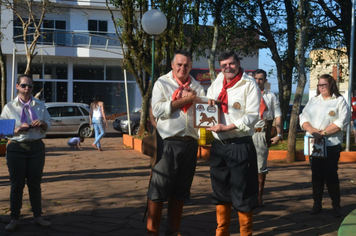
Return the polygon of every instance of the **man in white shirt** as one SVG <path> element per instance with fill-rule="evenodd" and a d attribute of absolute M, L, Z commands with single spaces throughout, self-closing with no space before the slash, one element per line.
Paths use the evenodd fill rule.
<path fill-rule="evenodd" d="M 264 205 L 262 198 L 263 194 L 266 176 L 268 173 L 267 161 L 269 149 L 269 145 L 278 143 L 281 138 L 282 140 L 282 115 L 279 102 L 275 94 L 271 93 L 264 87 L 267 80 L 267 72 L 261 69 L 258 69 L 253 72 L 253 76 L 259 87 L 261 91 L 260 113 L 258 122 L 256 124 L 254 130 L 253 141 L 256 148 L 257 155 L 258 171 L 259 192 L 258 199 L 258 203 L 259 207 L 263 207 Z M 272 123 L 275 118 L 275 126 L 277 131 L 277 135 L 271 138 L 270 136 Z"/>
<path fill-rule="evenodd" d="M 221 109 L 220 118 L 221 123 L 206 129 L 213 131 L 214 139 L 211 149 L 210 156 L 211 169 L 210 170 L 213 193 L 213 202 L 216 206 L 217 223 L 216 236 L 230 235 L 229 231 L 231 211 L 231 207 L 238 211 L 241 236 L 252 236 L 253 215 L 253 211 L 258 205 L 257 199 L 258 193 L 257 160 L 256 151 L 252 140 L 253 130 L 254 126 L 258 119 L 259 111 L 259 103 L 261 95 L 259 88 L 253 78 L 244 73 L 240 65 L 240 61 L 235 52 L 224 52 L 219 57 L 220 66 L 223 71 L 217 77 L 208 90 L 207 95 L 210 104 L 219 104 Z"/>
<path fill-rule="evenodd" d="M 205 96 L 204 88 L 189 74 L 192 67 L 192 62 L 190 54 L 184 51 L 176 51 L 171 65 L 173 70 L 167 74 L 160 77 L 155 83 L 152 94 L 152 110 L 153 116 L 157 118 L 157 130 L 163 140 L 163 151 L 158 161 L 152 169 L 152 177 L 148 192 L 147 236 L 158 236 L 161 218 L 163 203 L 168 200 L 167 215 L 167 222 L 165 235 L 175 235 L 180 236 L 179 229 L 183 208 L 184 200 L 188 198 L 190 194 L 190 189 L 195 171 L 196 165 L 198 145 L 196 140 L 199 138 L 198 129 L 193 127 L 194 111 L 192 104 L 195 101 L 201 101 L 200 97 Z"/>

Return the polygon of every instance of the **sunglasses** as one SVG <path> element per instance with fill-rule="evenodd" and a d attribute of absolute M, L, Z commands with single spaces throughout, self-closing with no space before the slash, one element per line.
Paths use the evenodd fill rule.
<path fill-rule="evenodd" d="M 27 87 L 31 89 L 32 87 L 33 89 L 33 84 L 20 84 L 19 86 L 22 88 L 26 88 Z"/>

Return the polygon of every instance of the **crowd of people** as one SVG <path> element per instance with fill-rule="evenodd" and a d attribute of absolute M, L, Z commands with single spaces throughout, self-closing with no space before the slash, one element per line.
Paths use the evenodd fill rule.
<path fill-rule="evenodd" d="M 206 103 L 210 106 L 218 106 L 220 122 L 205 129 L 212 131 L 214 138 L 210 153 L 210 173 L 212 189 L 212 202 L 216 207 L 216 236 L 229 235 L 230 221 L 232 209 L 239 215 L 240 236 L 250 236 L 253 232 L 253 209 L 266 206 L 262 199 L 266 177 L 268 173 L 267 160 L 269 147 L 283 139 L 282 114 L 278 99 L 275 95 L 266 89 L 267 75 L 264 70 L 258 69 L 251 76 L 245 73 L 237 54 L 233 52 L 222 52 L 218 59 L 221 71 L 205 93 L 204 88 L 189 74 L 192 68 L 192 59 L 189 53 L 179 49 L 174 54 L 171 64 L 172 70 L 158 79 L 153 86 L 150 116 L 160 140 L 155 153 L 147 196 L 147 236 L 157 236 L 161 225 L 163 203 L 167 201 L 167 217 L 164 235 L 173 235 L 180 236 L 180 224 L 185 200 L 190 198 L 190 190 L 196 169 L 199 129 L 194 122 L 195 118 L 194 103 Z M 27 179 L 31 205 L 36 224 L 46 228 L 52 224 L 41 217 L 41 181 L 45 158 L 45 148 L 42 139 L 51 127 L 50 117 L 43 103 L 32 96 L 33 81 L 30 75 L 19 75 L 16 86 L 19 95 L 5 106 L 1 114 L 1 119 L 16 119 L 16 124 L 13 136 L 8 138 L 6 157 L 11 183 L 10 201 L 11 221 L 6 227 L 7 231 L 15 230 L 18 224 L 22 202 L 23 189 Z M 327 147 L 327 154 L 322 158 L 310 158 L 314 204 L 309 213 L 313 215 L 322 211 L 322 197 L 325 183 L 332 200 L 334 218 L 341 216 L 339 179 L 337 173 L 344 128 L 350 120 L 350 110 L 345 100 L 341 95 L 332 76 L 325 74 L 318 78 L 317 95 L 309 100 L 300 116 L 300 125 L 307 135 L 314 137 L 316 143 L 323 138 Z M 90 124 L 95 128 L 95 140 L 92 146 L 101 151 L 100 139 L 105 135 L 106 118 L 102 96 L 96 96 L 90 107 Z M 82 149 L 80 144 L 84 141 L 80 136 L 68 140 L 68 145 L 72 148 Z M 274 137 L 270 135 L 273 121 L 277 131 Z"/>

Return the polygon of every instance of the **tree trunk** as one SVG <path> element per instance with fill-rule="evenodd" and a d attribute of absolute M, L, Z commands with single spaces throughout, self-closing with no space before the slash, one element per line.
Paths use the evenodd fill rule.
<path fill-rule="evenodd" d="M 215 65 L 216 49 L 218 41 L 219 33 L 218 25 L 215 22 L 214 26 L 214 30 L 212 46 L 210 52 L 209 60 L 208 61 L 209 67 L 209 71 L 211 83 L 214 82 L 214 81 L 216 77 L 215 69 Z"/>
<path fill-rule="evenodd" d="M 6 68 L 4 58 L 2 51 L 2 48 L 0 43 L 0 61 L 1 79 L 1 110 L 2 110 L 6 103 Z"/>
<path fill-rule="evenodd" d="M 295 161 L 296 149 L 296 131 L 298 119 L 299 111 L 301 103 L 306 82 L 305 63 L 305 56 L 306 34 L 308 25 L 309 13 L 309 7 L 308 9 L 309 4 L 308 0 L 299 0 L 299 6 L 298 8 L 301 19 L 300 34 L 298 40 L 298 57 L 299 61 L 298 76 L 299 78 L 296 92 L 295 97 L 293 104 L 293 108 L 291 114 L 290 122 L 288 139 L 287 152 L 286 162 L 291 163 Z"/>

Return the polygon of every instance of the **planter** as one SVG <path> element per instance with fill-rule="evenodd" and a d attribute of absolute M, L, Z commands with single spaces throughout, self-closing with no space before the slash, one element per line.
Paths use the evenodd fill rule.
<path fill-rule="evenodd" d="M 134 148 L 134 145 L 133 140 L 134 140 L 133 136 L 131 136 L 127 134 L 123 134 L 123 140 L 122 138 L 123 142 L 123 143 L 126 147 L 133 148 Z"/>
<path fill-rule="evenodd" d="M 134 138 L 133 141 L 133 149 L 142 153 L 142 139 Z"/>
<path fill-rule="evenodd" d="M 5 155 L 6 151 L 6 144 L 0 144 L 0 155 Z"/>

